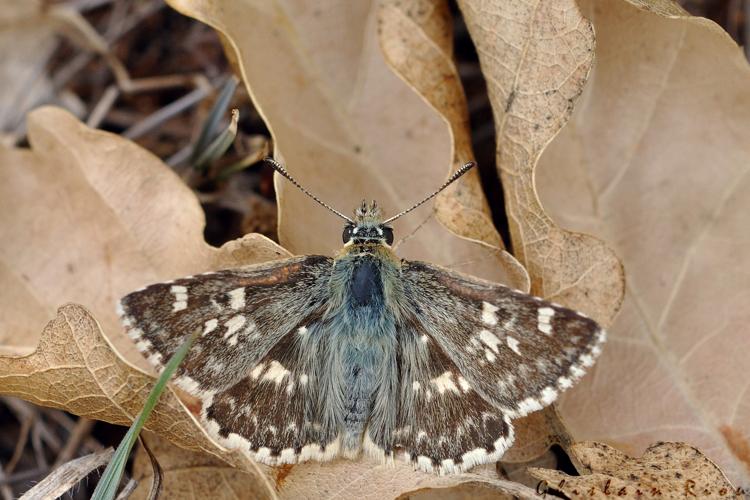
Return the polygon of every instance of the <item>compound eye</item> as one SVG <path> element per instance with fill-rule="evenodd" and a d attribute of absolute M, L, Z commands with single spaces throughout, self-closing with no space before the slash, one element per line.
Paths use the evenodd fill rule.
<path fill-rule="evenodd" d="M 344 228 L 342 236 L 343 243 L 348 243 L 351 239 L 353 232 L 354 227 L 350 225 L 346 225 Z"/>
<path fill-rule="evenodd" d="M 392 245 L 394 238 L 393 230 L 392 228 L 383 226 L 381 228 L 383 232 L 383 237 L 385 238 L 385 242 L 389 245 Z"/>

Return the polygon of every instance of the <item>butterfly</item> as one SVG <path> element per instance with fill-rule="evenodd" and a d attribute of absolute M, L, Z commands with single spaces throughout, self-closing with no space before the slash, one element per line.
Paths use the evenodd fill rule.
<path fill-rule="evenodd" d="M 305 189 L 274 159 L 265 159 L 275 170 L 324 207 L 345 220 L 342 249 L 335 257 L 307 255 L 188 277 L 149 286 L 124 296 L 117 310 L 135 346 L 159 370 L 193 332 L 201 332 L 176 374 L 175 384 L 201 401 L 200 420 L 211 436 L 226 447 L 243 449 L 257 461 L 273 465 L 365 455 L 381 460 L 404 459 L 422 470 L 442 474 L 463 472 L 478 464 L 497 461 L 514 442 L 513 420 L 543 408 L 578 381 L 599 354 L 607 333 L 585 315 L 510 288 L 424 262 L 401 260 L 392 251 L 394 233 L 390 223 L 435 196 L 475 165 L 469 162 L 454 173 L 439 189 L 409 209 L 385 220 L 375 202 L 357 207 L 353 220 L 332 208 Z"/>

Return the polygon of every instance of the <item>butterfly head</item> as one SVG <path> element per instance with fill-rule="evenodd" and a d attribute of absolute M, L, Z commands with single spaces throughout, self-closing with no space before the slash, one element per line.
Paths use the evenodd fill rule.
<path fill-rule="evenodd" d="M 368 205 L 364 199 L 361 204 L 355 211 L 355 219 L 346 223 L 342 235 L 342 239 L 345 244 L 382 243 L 390 245 L 394 242 L 393 229 L 389 226 L 383 223 L 381 211 L 374 200 Z"/>

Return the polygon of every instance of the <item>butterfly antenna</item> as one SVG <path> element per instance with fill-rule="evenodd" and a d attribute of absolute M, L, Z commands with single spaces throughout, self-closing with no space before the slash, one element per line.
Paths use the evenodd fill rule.
<path fill-rule="evenodd" d="M 277 172 L 288 180 L 295 186 L 318 203 L 333 213 L 353 224 L 355 222 L 350 218 L 341 213 L 322 201 L 316 196 L 307 190 L 288 173 L 284 166 L 271 157 L 266 157 L 263 161 L 268 164 Z"/>
<path fill-rule="evenodd" d="M 434 192 L 408 209 L 401 212 L 383 222 L 382 224 L 387 224 L 395 220 L 412 211 L 420 206 L 434 197 L 451 184 L 476 165 L 476 162 L 468 162 L 461 167 L 444 183 Z"/>

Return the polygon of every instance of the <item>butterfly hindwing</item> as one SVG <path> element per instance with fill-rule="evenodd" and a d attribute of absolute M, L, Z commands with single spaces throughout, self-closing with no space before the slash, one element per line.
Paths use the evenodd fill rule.
<path fill-rule="evenodd" d="M 606 334 L 594 321 L 577 312 L 506 287 L 467 276 L 431 264 L 404 261 L 402 271 L 405 293 L 409 298 L 410 320 L 441 348 L 470 386 L 486 400 L 510 418 L 522 417 L 551 403 L 585 373 L 600 353 Z"/>
<path fill-rule="evenodd" d="M 427 472 L 451 473 L 465 471 L 475 465 L 497 461 L 513 442 L 513 429 L 508 416 L 482 398 L 474 389 L 439 345 L 422 329 L 420 324 L 406 323 L 398 331 L 399 347 L 398 364 L 400 387 L 397 401 L 391 403 L 398 408 L 395 425 L 391 434 L 387 433 L 387 426 L 377 426 L 377 420 L 372 420 L 367 434 L 370 455 L 383 456 L 388 453 L 411 462 L 417 467 Z"/>
<path fill-rule="evenodd" d="M 205 396 L 201 417 L 209 432 L 221 443 L 230 448 L 239 448 L 250 452 L 255 460 L 272 465 L 304 461 L 309 459 L 326 460 L 338 455 L 340 447 L 339 429 L 335 426 L 322 425 L 319 408 L 321 401 L 329 397 L 318 383 L 317 377 L 322 370 L 320 356 L 308 356 L 307 349 L 317 350 L 321 324 L 316 320 L 299 325 L 284 337 L 250 370 L 249 374 L 227 389 Z"/>

